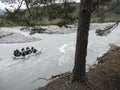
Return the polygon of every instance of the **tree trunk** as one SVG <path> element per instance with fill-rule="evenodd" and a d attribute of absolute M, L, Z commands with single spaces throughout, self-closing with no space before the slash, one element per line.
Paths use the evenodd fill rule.
<path fill-rule="evenodd" d="M 75 58 L 75 62 L 73 72 L 73 81 L 77 81 L 81 80 L 85 77 L 86 71 L 86 67 L 85 69 L 86 65 L 86 61 L 87 51 L 88 38 L 89 28 L 91 16 L 91 8 L 92 0 L 81 0 L 80 7 L 79 19 L 77 33 L 76 47 Z"/>

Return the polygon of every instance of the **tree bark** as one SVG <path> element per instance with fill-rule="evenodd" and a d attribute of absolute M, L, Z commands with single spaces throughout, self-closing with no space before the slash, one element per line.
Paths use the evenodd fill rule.
<path fill-rule="evenodd" d="M 86 73 L 86 69 L 85 66 L 86 68 L 86 63 L 87 49 L 88 41 L 89 27 L 91 16 L 91 10 L 92 0 L 81 0 L 80 6 L 79 19 L 77 33 L 76 45 L 75 60 L 73 72 L 73 81 L 77 81 L 81 80 L 85 77 Z"/>

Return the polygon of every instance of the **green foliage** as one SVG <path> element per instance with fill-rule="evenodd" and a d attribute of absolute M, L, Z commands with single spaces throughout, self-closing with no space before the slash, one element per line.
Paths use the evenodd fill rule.
<path fill-rule="evenodd" d="M 62 10 L 63 12 L 61 14 L 61 21 L 60 21 L 56 24 L 61 27 L 63 26 L 67 27 L 67 25 L 75 22 L 77 18 L 76 17 L 74 14 L 75 9 L 76 11 L 76 6 L 74 5 L 77 5 L 73 2 L 65 2 L 62 7 L 63 7 Z"/>
<path fill-rule="evenodd" d="M 14 25 L 19 26 L 31 26 L 38 25 L 43 24 L 41 25 L 55 24 L 62 27 L 63 26 L 67 27 L 68 23 L 69 24 L 77 23 L 79 12 L 79 3 L 70 2 L 62 3 L 51 3 L 50 5 L 50 1 L 48 2 L 43 0 L 39 3 L 46 3 L 48 4 L 44 5 L 41 7 L 38 2 L 29 2 L 29 5 L 36 5 L 35 7 L 31 7 L 30 10 L 33 16 L 33 18 L 31 16 L 28 11 L 29 10 L 16 10 L 13 12 L 12 12 L 7 9 L 6 8 L 6 12 L 4 16 L 0 16 L 0 26 L 10 26 Z M 120 5 L 109 11 L 105 11 L 112 7 L 116 5 L 116 2 L 112 2 L 110 3 L 102 3 L 97 10 L 93 13 L 92 17 L 91 22 L 101 23 L 106 22 L 115 22 L 120 20 Z M 36 1 L 38 0 L 34 0 Z M 34 18 L 34 20 L 32 19 Z"/>
<path fill-rule="evenodd" d="M 114 30 L 115 27 L 117 27 L 119 22 L 117 22 L 114 24 L 106 27 L 102 30 L 103 29 L 98 29 L 96 30 L 96 34 L 99 36 L 105 36 L 109 34 L 112 30 Z"/>
<path fill-rule="evenodd" d="M 96 36 L 105 36 L 111 32 L 106 29 L 105 30 L 97 29 L 95 33 L 98 35 Z"/>
<path fill-rule="evenodd" d="M 103 0 L 105 1 L 99 0 L 100 1 L 102 1 L 102 3 L 100 3 L 99 8 L 96 9 L 93 13 L 92 18 L 94 18 L 94 20 L 92 20 L 93 23 L 95 19 L 96 18 L 97 18 L 96 21 L 101 23 L 104 22 L 112 22 L 116 21 L 116 19 L 117 17 L 120 17 L 120 13 L 119 15 L 120 11 L 120 1 L 118 0 Z M 97 1 L 98 1 L 98 0 L 95 0 Z M 117 18 L 119 19 L 120 19 L 120 18 Z"/>

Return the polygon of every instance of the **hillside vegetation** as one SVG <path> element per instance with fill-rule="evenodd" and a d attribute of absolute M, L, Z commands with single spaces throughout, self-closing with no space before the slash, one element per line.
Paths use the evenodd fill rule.
<path fill-rule="evenodd" d="M 67 6 L 65 10 L 64 10 L 63 6 L 65 5 L 57 3 L 59 4 L 54 4 L 43 7 L 38 7 L 30 8 L 31 12 L 33 15 L 33 17 L 32 18 L 28 12 L 28 10 L 16 10 L 13 12 L 10 11 L 6 9 L 6 13 L 5 14 L 0 16 L 0 26 L 32 26 L 33 24 L 38 25 L 57 25 L 61 26 L 65 24 L 73 24 L 77 23 L 79 12 L 79 3 L 73 3 L 67 4 Z M 101 6 L 101 8 L 97 9 L 92 15 L 91 23 L 92 22 L 98 23 L 101 22 L 113 22 L 120 21 L 120 5 L 115 5 L 117 4 L 113 2 L 109 4 L 110 5 Z M 65 11 L 66 9 L 66 13 Z"/>

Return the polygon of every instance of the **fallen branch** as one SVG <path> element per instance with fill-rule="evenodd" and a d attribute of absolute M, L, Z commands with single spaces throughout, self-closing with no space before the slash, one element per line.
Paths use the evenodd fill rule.
<path fill-rule="evenodd" d="M 105 27 L 102 31 L 102 29 L 97 29 L 95 33 L 98 35 L 96 36 L 105 36 L 115 29 L 118 25 L 120 21 L 119 21 L 114 24 L 110 26 Z"/>
<path fill-rule="evenodd" d="M 56 74 L 58 75 L 50 76 L 52 77 L 48 79 L 46 78 L 41 78 L 41 77 L 36 79 L 33 81 L 31 82 L 35 82 L 39 80 L 43 80 L 48 81 L 52 80 L 56 78 L 58 78 L 67 74 L 68 73 L 68 75 L 66 76 L 68 76 L 70 72 L 66 72 L 67 73 Z"/>

